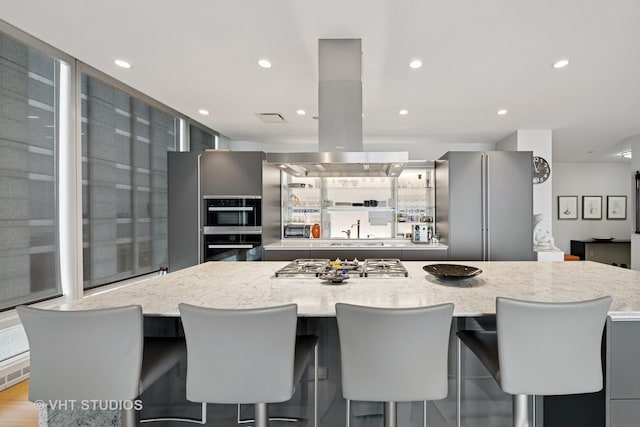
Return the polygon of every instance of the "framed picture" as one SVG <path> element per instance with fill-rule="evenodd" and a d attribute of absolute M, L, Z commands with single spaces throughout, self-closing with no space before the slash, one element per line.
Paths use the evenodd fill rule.
<path fill-rule="evenodd" d="M 582 196 L 582 219 L 589 220 L 602 220 L 602 196 Z"/>
<path fill-rule="evenodd" d="M 607 220 L 625 220 L 627 207 L 626 206 L 626 196 L 607 196 Z"/>
<path fill-rule="evenodd" d="M 558 219 L 571 219 L 575 220 L 578 219 L 578 196 L 558 196 Z"/>

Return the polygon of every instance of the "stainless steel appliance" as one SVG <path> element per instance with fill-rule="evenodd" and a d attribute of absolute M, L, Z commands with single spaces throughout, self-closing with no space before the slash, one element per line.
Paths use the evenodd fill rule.
<path fill-rule="evenodd" d="M 319 98 L 318 113 L 318 145 L 320 152 L 284 153 L 267 153 L 267 162 L 278 165 L 283 170 L 293 175 L 314 176 L 399 176 L 409 159 L 408 152 L 377 152 L 365 151 L 363 145 L 362 118 L 362 48 L 360 39 L 320 39 L 318 43 L 319 82 L 318 87 Z"/>
<path fill-rule="evenodd" d="M 203 231 L 204 237 L 204 244 L 203 261 L 247 261 L 260 260 L 262 253 L 261 200 L 261 196 L 203 196 L 205 210 Z"/>
<path fill-rule="evenodd" d="M 408 277 L 408 272 L 399 259 L 366 259 L 363 261 L 355 260 L 339 260 L 340 270 L 344 270 L 352 277 Z M 297 259 L 275 272 L 275 276 L 281 278 L 313 278 L 318 277 L 332 270 L 334 262 L 327 259 Z"/>
<path fill-rule="evenodd" d="M 462 260 L 524 261 L 533 259 L 533 195 L 532 172 L 532 152 L 520 151 L 464 152 L 448 152 L 436 162 L 435 172 L 436 178 L 436 216 L 437 232 L 440 236 L 440 242 L 449 245 L 449 260 Z"/>
<path fill-rule="evenodd" d="M 408 272 L 399 259 L 366 259 L 364 263 L 364 277 L 408 277 Z"/>
<path fill-rule="evenodd" d="M 413 243 L 430 243 L 432 235 L 432 229 L 430 225 L 419 224 L 415 224 L 412 228 L 412 235 L 411 239 Z"/>
<path fill-rule="evenodd" d="M 252 261 L 261 260 L 262 254 L 262 236 L 260 231 L 255 231 L 244 229 L 237 227 L 228 227 L 225 231 L 224 227 L 209 227 L 208 232 L 205 226 L 204 245 L 204 261 Z"/>
<path fill-rule="evenodd" d="M 285 225 L 284 230 L 284 238 L 311 238 L 311 225 L 307 224 L 295 223 L 290 223 Z"/>
<path fill-rule="evenodd" d="M 239 196 L 235 197 L 225 196 L 204 196 L 205 214 L 205 227 L 227 226 L 244 227 L 261 227 L 261 196 Z"/>

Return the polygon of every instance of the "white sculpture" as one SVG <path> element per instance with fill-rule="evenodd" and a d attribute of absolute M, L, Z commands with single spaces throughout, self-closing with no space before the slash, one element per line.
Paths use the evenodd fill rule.
<path fill-rule="evenodd" d="M 555 247 L 554 240 L 549 230 L 549 228 L 545 220 L 544 214 L 535 214 L 534 218 L 533 239 L 534 251 L 559 251 L 559 248 Z"/>

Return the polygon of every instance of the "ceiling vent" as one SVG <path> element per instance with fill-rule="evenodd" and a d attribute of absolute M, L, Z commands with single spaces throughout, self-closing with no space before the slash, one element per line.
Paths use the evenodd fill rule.
<path fill-rule="evenodd" d="M 284 123 L 285 121 L 284 117 L 280 114 L 276 113 L 256 113 L 259 119 L 265 123 Z"/>

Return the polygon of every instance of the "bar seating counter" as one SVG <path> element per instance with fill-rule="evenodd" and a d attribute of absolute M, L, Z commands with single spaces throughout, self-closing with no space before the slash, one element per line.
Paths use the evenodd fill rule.
<path fill-rule="evenodd" d="M 456 286 L 455 282 L 439 280 L 424 271 L 421 267 L 434 262 L 426 261 L 403 261 L 410 276 L 401 278 L 351 278 L 340 286 L 328 286 L 317 279 L 299 278 L 275 278 L 273 272 L 285 266 L 288 262 L 209 262 L 62 305 L 59 309 L 93 309 L 135 304 L 141 305 L 145 315 L 162 316 L 179 316 L 178 304 L 182 303 L 232 309 L 297 303 L 299 317 L 335 317 L 335 302 L 386 307 L 408 307 L 453 302 L 455 306 L 454 316 L 465 317 L 495 314 L 495 297 L 501 296 L 519 299 L 555 302 L 590 299 L 608 295 L 614 297 L 610 312 L 612 316 L 640 316 L 640 271 L 629 270 L 594 262 L 475 261 L 451 262 L 480 268 L 483 273 Z"/>
<path fill-rule="evenodd" d="M 421 268 L 433 261 L 402 261 L 409 277 L 352 277 L 338 285 L 329 285 L 317 278 L 275 278 L 274 273 L 289 262 L 209 262 L 61 305 L 62 310 L 92 309 L 139 304 L 148 320 L 178 325 L 180 303 L 230 309 L 253 308 L 294 303 L 298 305 L 298 333 L 319 335 L 319 389 L 320 427 L 344 427 L 345 404 L 341 394 L 338 332 L 335 316 L 336 302 L 379 307 L 410 307 L 455 303 L 449 363 L 449 393 L 446 399 L 429 403 L 427 414 L 429 427 L 453 427 L 460 412 L 464 427 L 483 427 L 487 425 L 508 425 L 511 414 L 511 397 L 499 389 L 477 361 L 469 354 L 462 353 L 463 375 L 463 409 L 459 411 L 456 404 L 456 371 L 455 330 L 495 326 L 495 298 L 499 296 L 525 300 L 554 302 L 587 300 L 609 295 L 613 298 L 603 346 L 605 353 L 605 389 L 570 402 L 544 398 L 544 427 L 564 427 L 579 414 L 582 427 L 617 427 L 629 425 L 640 413 L 640 372 L 636 369 L 640 350 L 640 272 L 590 261 L 564 262 L 506 262 L 450 261 L 482 269 L 482 274 L 457 281 L 438 279 Z M 312 392 L 302 385 L 293 400 L 298 406 L 274 407 L 272 414 L 310 419 Z M 383 417 L 383 403 L 352 402 L 352 427 L 371 425 L 372 417 Z M 422 426 L 422 402 L 398 404 L 398 425 Z M 163 390 L 181 390 L 183 377 L 170 378 Z M 211 405 L 209 411 L 211 419 L 230 415 L 216 405 Z M 309 385 L 312 375 L 306 375 L 303 384 Z M 154 408 L 163 409 L 163 396 Z M 171 395 L 172 402 L 182 396 Z M 311 425 L 303 422 L 300 427 Z"/>

